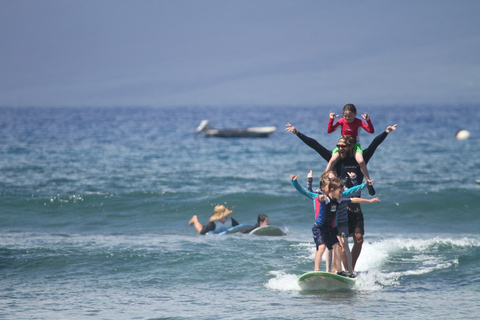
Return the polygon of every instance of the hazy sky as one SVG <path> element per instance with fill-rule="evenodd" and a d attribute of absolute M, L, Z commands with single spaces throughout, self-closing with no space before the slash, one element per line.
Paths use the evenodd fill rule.
<path fill-rule="evenodd" d="M 0 106 L 175 106 L 179 105 L 224 106 L 276 105 L 289 106 L 332 105 L 340 107 L 349 102 L 359 105 L 476 104 L 480 103 L 480 1 L 453 0 L 411 1 L 332 1 L 232 0 L 150 1 L 0 0 Z"/>

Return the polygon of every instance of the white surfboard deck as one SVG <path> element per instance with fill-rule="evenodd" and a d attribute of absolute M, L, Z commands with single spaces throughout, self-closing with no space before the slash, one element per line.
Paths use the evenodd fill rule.
<path fill-rule="evenodd" d="M 265 226 L 259 227 L 251 231 L 250 234 L 252 234 L 262 236 L 284 236 L 285 234 L 281 229 L 275 226 L 273 226 L 267 225 L 269 226 Z"/>

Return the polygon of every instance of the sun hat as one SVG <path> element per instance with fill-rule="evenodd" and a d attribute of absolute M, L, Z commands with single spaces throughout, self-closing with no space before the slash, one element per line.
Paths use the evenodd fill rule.
<path fill-rule="evenodd" d="M 223 205 L 216 205 L 214 209 L 214 214 L 210 217 L 209 221 L 217 221 L 227 216 L 233 212 L 233 211 L 228 209 L 228 208 Z"/>

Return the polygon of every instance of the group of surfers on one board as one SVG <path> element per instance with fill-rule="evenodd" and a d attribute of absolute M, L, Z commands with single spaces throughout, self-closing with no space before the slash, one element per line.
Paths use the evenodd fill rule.
<path fill-rule="evenodd" d="M 322 175 L 320 181 L 320 189 L 313 191 L 311 170 L 307 177 L 308 185 L 308 190 L 298 184 L 296 175 L 290 175 L 293 186 L 301 193 L 313 200 L 315 215 L 315 221 L 312 231 L 316 247 L 314 271 L 320 271 L 321 259 L 326 248 L 329 252 L 326 261 L 326 271 L 350 277 L 355 277 L 355 265 L 362 249 L 364 230 L 364 217 L 359 203 L 368 203 L 379 202 L 378 198 L 366 199 L 360 198 L 360 190 L 367 187 L 370 195 L 376 195 L 366 166 L 376 149 L 384 140 L 391 131 L 396 130 L 397 124 L 390 126 L 373 140 L 367 148 L 362 150 L 359 141 L 359 131 L 363 129 L 371 134 L 375 132 L 368 113 L 362 115 L 366 123 L 356 117 L 357 113 L 356 107 L 352 104 L 346 104 L 343 109 L 343 117 L 334 124 L 334 119 L 340 116 L 330 111 L 330 117 L 327 132 L 331 133 L 340 128 L 342 136 L 334 150 L 330 151 L 315 140 L 301 133 L 292 124 L 286 123 L 286 130 L 296 135 L 306 144 L 320 154 L 328 163 L 326 170 Z M 188 224 L 194 227 L 199 234 L 220 233 L 240 223 L 228 216 L 233 212 L 223 205 L 217 205 L 209 221 L 205 226 L 200 223 L 195 214 Z M 253 229 L 270 224 L 267 215 L 259 214 L 258 223 L 243 233 L 249 233 Z M 351 253 L 348 244 L 348 236 L 353 236 L 354 242 Z M 331 253 L 332 249 L 335 253 L 333 271 L 331 267 Z M 346 271 L 342 271 L 342 262 Z M 362 183 L 364 176 L 366 181 Z"/>
<path fill-rule="evenodd" d="M 370 195 L 376 195 L 366 165 L 379 145 L 397 125 L 390 126 L 372 141 L 366 149 L 362 150 L 359 141 L 359 131 L 363 129 L 371 134 L 375 132 L 368 113 L 362 115 L 366 123 L 356 117 L 357 111 L 353 104 L 346 104 L 343 109 L 343 117 L 334 124 L 334 119 L 339 116 L 330 111 L 330 117 L 327 132 L 331 133 L 340 127 L 342 135 L 334 151 L 328 150 L 315 140 L 302 134 L 292 125 L 287 123 L 286 130 L 295 134 L 306 144 L 319 153 L 328 163 L 326 170 L 322 175 L 320 181 L 320 189 L 312 191 L 312 171 L 307 175 L 308 190 L 301 186 L 297 181 L 298 175 L 290 175 L 293 186 L 302 194 L 313 200 L 315 215 L 315 220 L 312 232 L 316 247 L 314 271 L 320 271 L 321 260 L 326 248 L 328 251 L 326 259 L 326 271 L 349 277 L 355 277 L 355 265 L 362 249 L 364 230 L 364 220 L 360 205 L 362 203 L 380 202 L 378 198 L 366 199 L 360 198 L 360 190 L 367 187 Z M 348 244 L 348 236 L 353 236 L 354 244 L 351 253 Z M 331 252 L 335 252 L 333 271 L 331 267 Z M 343 262 L 345 271 L 341 271 Z M 364 177 L 366 182 L 361 184 Z"/>

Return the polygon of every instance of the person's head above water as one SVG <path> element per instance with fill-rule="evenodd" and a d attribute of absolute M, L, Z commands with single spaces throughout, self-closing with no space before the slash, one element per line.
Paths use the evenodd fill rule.
<path fill-rule="evenodd" d="M 259 214 L 257 220 L 259 226 L 264 226 L 269 225 L 269 219 L 267 215 L 265 214 Z"/>
<path fill-rule="evenodd" d="M 233 211 L 228 209 L 228 208 L 223 205 L 216 205 L 214 209 L 214 213 L 209 219 L 209 221 L 218 221 L 223 219 L 233 212 Z"/>

